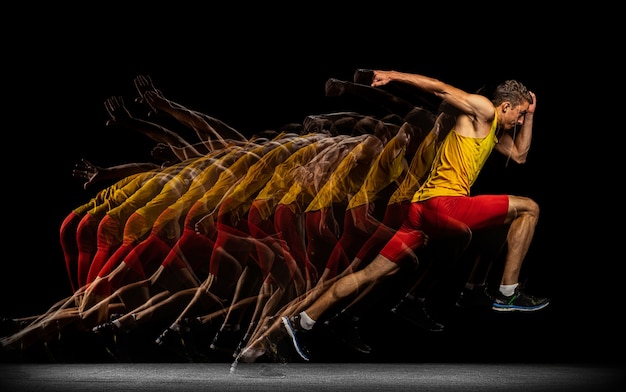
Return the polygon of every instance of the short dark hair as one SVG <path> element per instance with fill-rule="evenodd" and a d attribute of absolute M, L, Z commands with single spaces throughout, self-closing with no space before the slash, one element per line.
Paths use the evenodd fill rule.
<path fill-rule="evenodd" d="M 520 104 L 524 101 L 531 103 L 533 103 L 533 98 L 526 86 L 515 80 L 507 80 L 496 87 L 492 96 L 492 101 L 495 106 L 499 106 L 503 102 L 507 101 L 516 106 Z"/>

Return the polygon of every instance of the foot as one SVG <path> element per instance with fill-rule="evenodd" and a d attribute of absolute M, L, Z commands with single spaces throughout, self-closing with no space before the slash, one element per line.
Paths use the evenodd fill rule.
<path fill-rule="evenodd" d="M 249 363 L 254 362 L 263 355 L 275 361 L 278 360 L 282 361 L 283 356 L 278 353 L 278 344 L 287 334 L 283 326 L 282 319 L 273 317 L 268 317 L 260 326 L 258 331 L 254 332 L 246 338 L 248 343 L 242 342 L 243 347 L 239 348 L 239 352 L 234 363 L 242 362 Z"/>
<path fill-rule="evenodd" d="M 217 332 L 212 341 L 210 345 L 210 349 L 230 354 L 236 351 L 237 345 L 240 341 L 243 334 L 243 331 L 239 329 L 234 330 L 228 329 L 222 329 Z"/>
<path fill-rule="evenodd" d="M 281 321 L 282 321 L 284 328 L 291 339 L 294 348 L 298 354 L 303 360 L 308 361 L 310 360 L 308 351 L 302 344 L 299 340 L 300 335 L 305 331 L 300 325 L 300 315 L 290 317 L 284 316 Z"/>
<path fill-rule="evenodd" d="M 442 332 L 444 329 L 444 325 L 437 322 L 428 314 L 426 307 L 425 300 L 420 298 L 413 300 L 405 297 L 390 311 L 413 325 L 430 332 Z"/>
<path fill-rule="evenodd" d="M 481 287 L 474 289 L 464 288 L 461 292 L 456 302 L 456 307 L 464 309 L 471 309 L 475 310 L 490 309 L 494 301 L 493 295 L 491 296 L 486 287 Z"/>
<path fill-rule="evenodd" d="M 109 315 L 109 321 L 112 322 L 124 316 L 124 314 L 120 313 L 113 313 Z"/>
<path fill-rule="evenodd" d="M 530 312 L 539 310 L 545 308 L 550 302 L 550 300 L 546 298 L 540 298 L 531 296 L 525 293 L 518 287 L 511 296 L 506 296 L 498 291 L 495 296 L 492 306 L 492 309 L 499 312 L 512 312 L 516 311 L 525 312 Z"/>
<path fill-rule="evenodd" d="M 240 362 L 245 363 L 251 363 L 255 362 L 258 358 L 264 355 L 268 350 L 268 345 L 265 337 L 262 337 L 250 343 L 244 347 L 236 357 L 235 361 L 232 363 L 235 365 Z"/>
<path fill-rule="evenodd" d="M 116 337 L 117 327 L 111 322 L 107 322 L 94 326 L 91 331 L 103 339 L 107 339 L 112 341 L 116 341 Z"/>
<path fill-rule="evenodd" d="M 236 358 L 246 346 L 254 334 L 250 332 L 246 332 L 239 342 L 233 354 L 233 358 Z"/>
<path fill-rule="evenodd" d="M 169 327 L 163 331 L 155 341 L 158 346 L 164 349 L 189 362 L 193 362 L 192 358 L 187 347 L 187 343 L 184 338 L 182 333 Z"/>
<path fill-rule="evenodd" d="M 111 322 L 106 322 L 96 326 L 92 328 L 92 332 L 101 339 L 107 354 L 114 358 L 116 360 L 121 361 L 122 356 L 120 352 L 120 347 L 118 344 L 118 328 Z"/>

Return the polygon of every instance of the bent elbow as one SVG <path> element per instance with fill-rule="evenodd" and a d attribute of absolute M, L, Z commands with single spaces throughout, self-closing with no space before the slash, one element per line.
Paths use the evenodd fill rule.
<path fill-rule="evenodd" d="M 521 156 L 523 157 L 518 157 L 514 158 L 514 161 L 519 164 L 525 164 L 527 161 L 526 156 Z"/>
<path fill-rule="evenodd" d="M 515 163 L 520 164 L 524 164 L 527 162 L 527 158 L 528 154 L 525 153 L 523 154 L 510 153 L 509 155 L 509 159 L 513 160 Z"/>

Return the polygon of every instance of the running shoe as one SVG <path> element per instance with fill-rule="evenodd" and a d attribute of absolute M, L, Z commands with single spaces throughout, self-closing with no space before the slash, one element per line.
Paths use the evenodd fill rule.
<path fill-rule="evenodd" d="M 480 310 L 483 309 L 490 309 L 494 301 L 493 297 L 488 291 L 486 287 L 472 289 L 466 288 L 462 290 L 456 302 L 456 307 L 464 309 Z"/>
<path fill-rule="evenodd" d="M 233 363 L 235 365 L 240 362 L 247 363 L 253 363 L 259 358 L 265 355 L 268 351 L 269 345 L 266 338 L 263 337 L 249 343 L 245 346 L 240 349 Z"/>
<path fill-rule="evenodd" d="M 112 342 L 116 342 L 117 338 L 117 329 L 115 325 L 111 322 L 105 322 L 92 328 L 92 332 L 103 339 L 108 340 Z"/>
<path fill-rule="evenodd" d="M 288 335 L 290 336 L 293 346 L 298 354 L 303 360 L 308 361 L 310 360 L 308 352 L 304 346 L 302 346 L 298 339 L 298 334 L 302 334 L 303 330 L 300 326 L 300 317 L 301 316 L 297 315 L 290 318 L 286 316 L 282 317 L 282 322 L 285 329 Z"/>
<path fill-rule="evenodd" d="M 120 347 L 118 343 L 118 330 L 116 326 L 111 322 L 106 322 L 95 326 L 92 328 L 92 332 L 101 339 L 105 350 L 107 353 L 109 355 L 117 361 L 122 361 L 121 358 L 122 357 Z"/>
<path fill-rule="evenodd" d="M 495 296 L 492 306 L 493 310 L 501 312 L 508 312 L 515 311 L 530 312 L 539 310 L 545 308 L 550 302 L 550 300 L 546 298 L 540 298 L 531 296 L 525 293 L 518 287 L 511 296 L 505 296 L 498 291 Z"/>
<path fill-rule="evenodd" d="M 230 354 L 234 353 L 244 333 L 244 331 L 240 329 L 233 330 L 227 329 L 222 329 L 217 332 L 212 341 L 210 345 L 210 349 Z"/>
<path fill-rule="evenodd" d="M 444 329 L 444 325 L 435 321 L 429 314 L 426 308 L 425 300 L 422 298 L 417 298 L 415 301 L 405 297 L 393 308 L 391 310 L 392 313 L 415 326 L 429 332 L 442 332 Z"/>
<path fill-rule="evenodd" d="M 155 342 L 159 347 L 172 354 L 188 362 L 194 362 L 193 358 L 190 352 L 191 344 L 185 339 L 187 334 L 168 327 L 158 336 Z"/>

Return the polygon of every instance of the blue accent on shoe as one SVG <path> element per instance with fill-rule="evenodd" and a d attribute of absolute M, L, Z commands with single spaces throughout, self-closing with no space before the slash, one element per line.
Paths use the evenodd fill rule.
<path fill-rule="evenodd" d="M 500 293 L 496 293 L 494 301 L 491 308 L 496 311 L 526 311 L 524 312 L 536 311 L 545 308 L 550 302 L 550 300 L 546 298 L 542 298 L 534 297 L 525 293 L 518 287 L 512 296 L 505 296 Z"/>
<path fill-rule="evenodd" d="M 282 322 L 288 334 L 291 338 L 294 347 L 296 351 L 300 356 L 300 357 L 306 361 L 309 361 L 309 358 L 300 345 L 296 336 L 296 330 L 290 320 L 287 316 L 282 316 Z"/>

